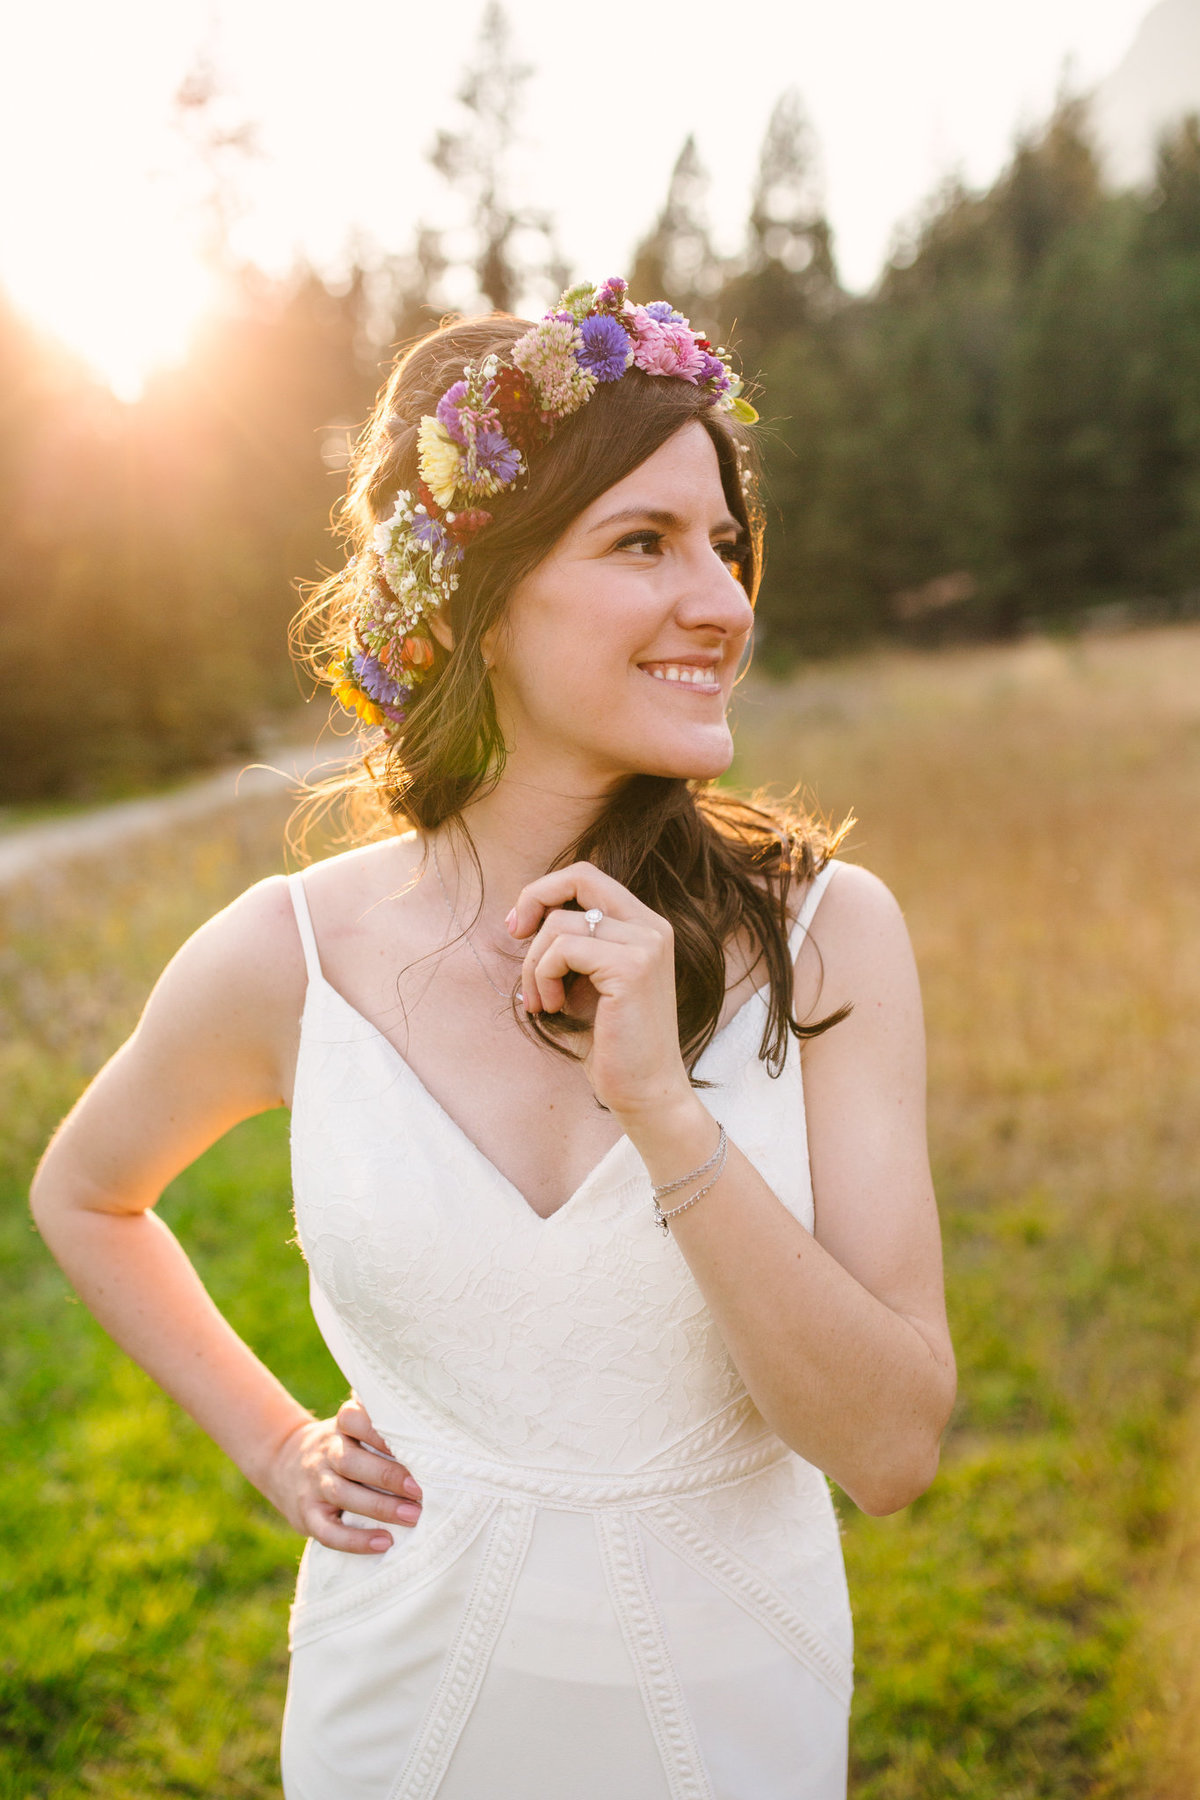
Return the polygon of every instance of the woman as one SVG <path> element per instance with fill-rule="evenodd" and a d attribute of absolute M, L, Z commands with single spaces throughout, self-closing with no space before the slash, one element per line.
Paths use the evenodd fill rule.
<path fill-rule="evenodd" d="M 35 1180 L 34 1212 L 62 1266 L 109 1331 L 179 1400 L 310 1542 L 301 1565 L 283 1755 L 288 1800 L 830 1800 L 845 1793 L 851 1626 L 827 1473 L 871 1513 L 902 1507 L 930 1482 L 954 1389 L 923 1121 L 923 1050 L 917 982 L 901 915 L 881 883 L 830 855 L 820 828 L 710 791 L 733 754 L 725 712 L 751 628 L 761 537 L 750 489 L 749 409 L 725 361 L 665 303 L 636 308 L 615 280 L 572 290 L 538 325 L 495 316 L 435 332 L 399 363 L 359 448 L 348 516 L 355 555 L 315 598 L 308 620 L 335 650 L 331 684 L 375 733 L 371 765 L 393 830 L 293 877 L 263 882 L 199 930 L 159 981 L 139 1026 L 59 1130 Z M 296 1209 L 318 1323 L 357 1396 L 335 1420 L 314 1421 L 223 1323 L 152 1204 L 167 1182 L 238 1119 L 292 1104 Z"/>

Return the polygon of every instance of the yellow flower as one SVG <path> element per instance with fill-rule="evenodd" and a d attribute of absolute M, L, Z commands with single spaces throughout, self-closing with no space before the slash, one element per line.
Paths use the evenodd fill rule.
<path fill-rule="evenodd" d="M 425 482 L 439 506 L 450 507 L 460 479 L 462 456 L 460 448 L 435 416 L 426 414 L 421 420 L 418 429 L 418 461 L 421 478 Z"/>
<path fill-rule="evenodd" d="M 332 692 L 339 703 L 348 711 L 354 712 L 368 724 L 377 725 L 383 723 L 384 713 L 347 675 L 339 674 L 331 682 Z"/>

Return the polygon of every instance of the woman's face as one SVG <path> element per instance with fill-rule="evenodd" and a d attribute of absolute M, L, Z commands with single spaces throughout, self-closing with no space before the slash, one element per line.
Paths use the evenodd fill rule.
<path fill-rule="evenodd" d="M 634 773 L 706 779 L 727 769 L 734 750 L 725 715 L 739 662 L 750 632 L 754 612 L 736 573 L 746 542 L 725 500 L 715 448 L 702 424 L 691 422 L 575 519 L 545 560 L 515 589 L 503 623 L 485 640 L 509 773 L 566 791 L 603 789 Z"/>

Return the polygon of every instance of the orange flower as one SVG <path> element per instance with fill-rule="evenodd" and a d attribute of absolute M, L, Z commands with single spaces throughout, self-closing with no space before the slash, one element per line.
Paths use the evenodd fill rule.
<path fill-rule="evenodd" d="M 426 669 L 432 665 L 435 653 L 433 645 L 427 638 L 411 637 L 404 638 L 401 647 L 401 663 L 406 668 L 416 670 Z"/>

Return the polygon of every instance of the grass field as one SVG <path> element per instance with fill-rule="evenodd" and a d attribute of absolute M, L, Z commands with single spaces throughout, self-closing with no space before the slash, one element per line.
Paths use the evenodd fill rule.
<path fill-rule="evenodd" d="M 903 1516 L 871 1521 L 842 1506 L 860 1660 L 854 1731 L 856 1800 L 1194 1799 L 1200 1786 L 1200 839 L 1200 630 L 1179 630 L 827 665 L 786 685 L 748 685 L 739 702 L 739 778 L 806 783 L 828 813 L 858 812 L 850 853 L 889 881 L 905 906 L 924 979 L 931 1045 L 931 1127 L 963 1388 L 938 1484 Z M 113 868 L 63 869 L 0 896 L 0 1239 L 6 1456 L 0 1470 L 0 1529 L 6 1593 L 0 1612 L 0 1800 L 274 1795 L 286 1606 L 299 1544 L 203 1438 L 116 1353 L 67 1294 L 23 1212 L 28 1170 L 53 1120 L 130 1024 L 154 972 L 193 924 L 278 861 L 283 808 L 263 800 L 202 827 L 123 849 Z M 290 1238 L 285 1121 L 270 1117 L 241 1128 L 177 1183 L 162 1205 L 236 1325 L 313 1407 L 332 1408 L 340 1384 L 307 1319 L 303 1272 Z"/>

